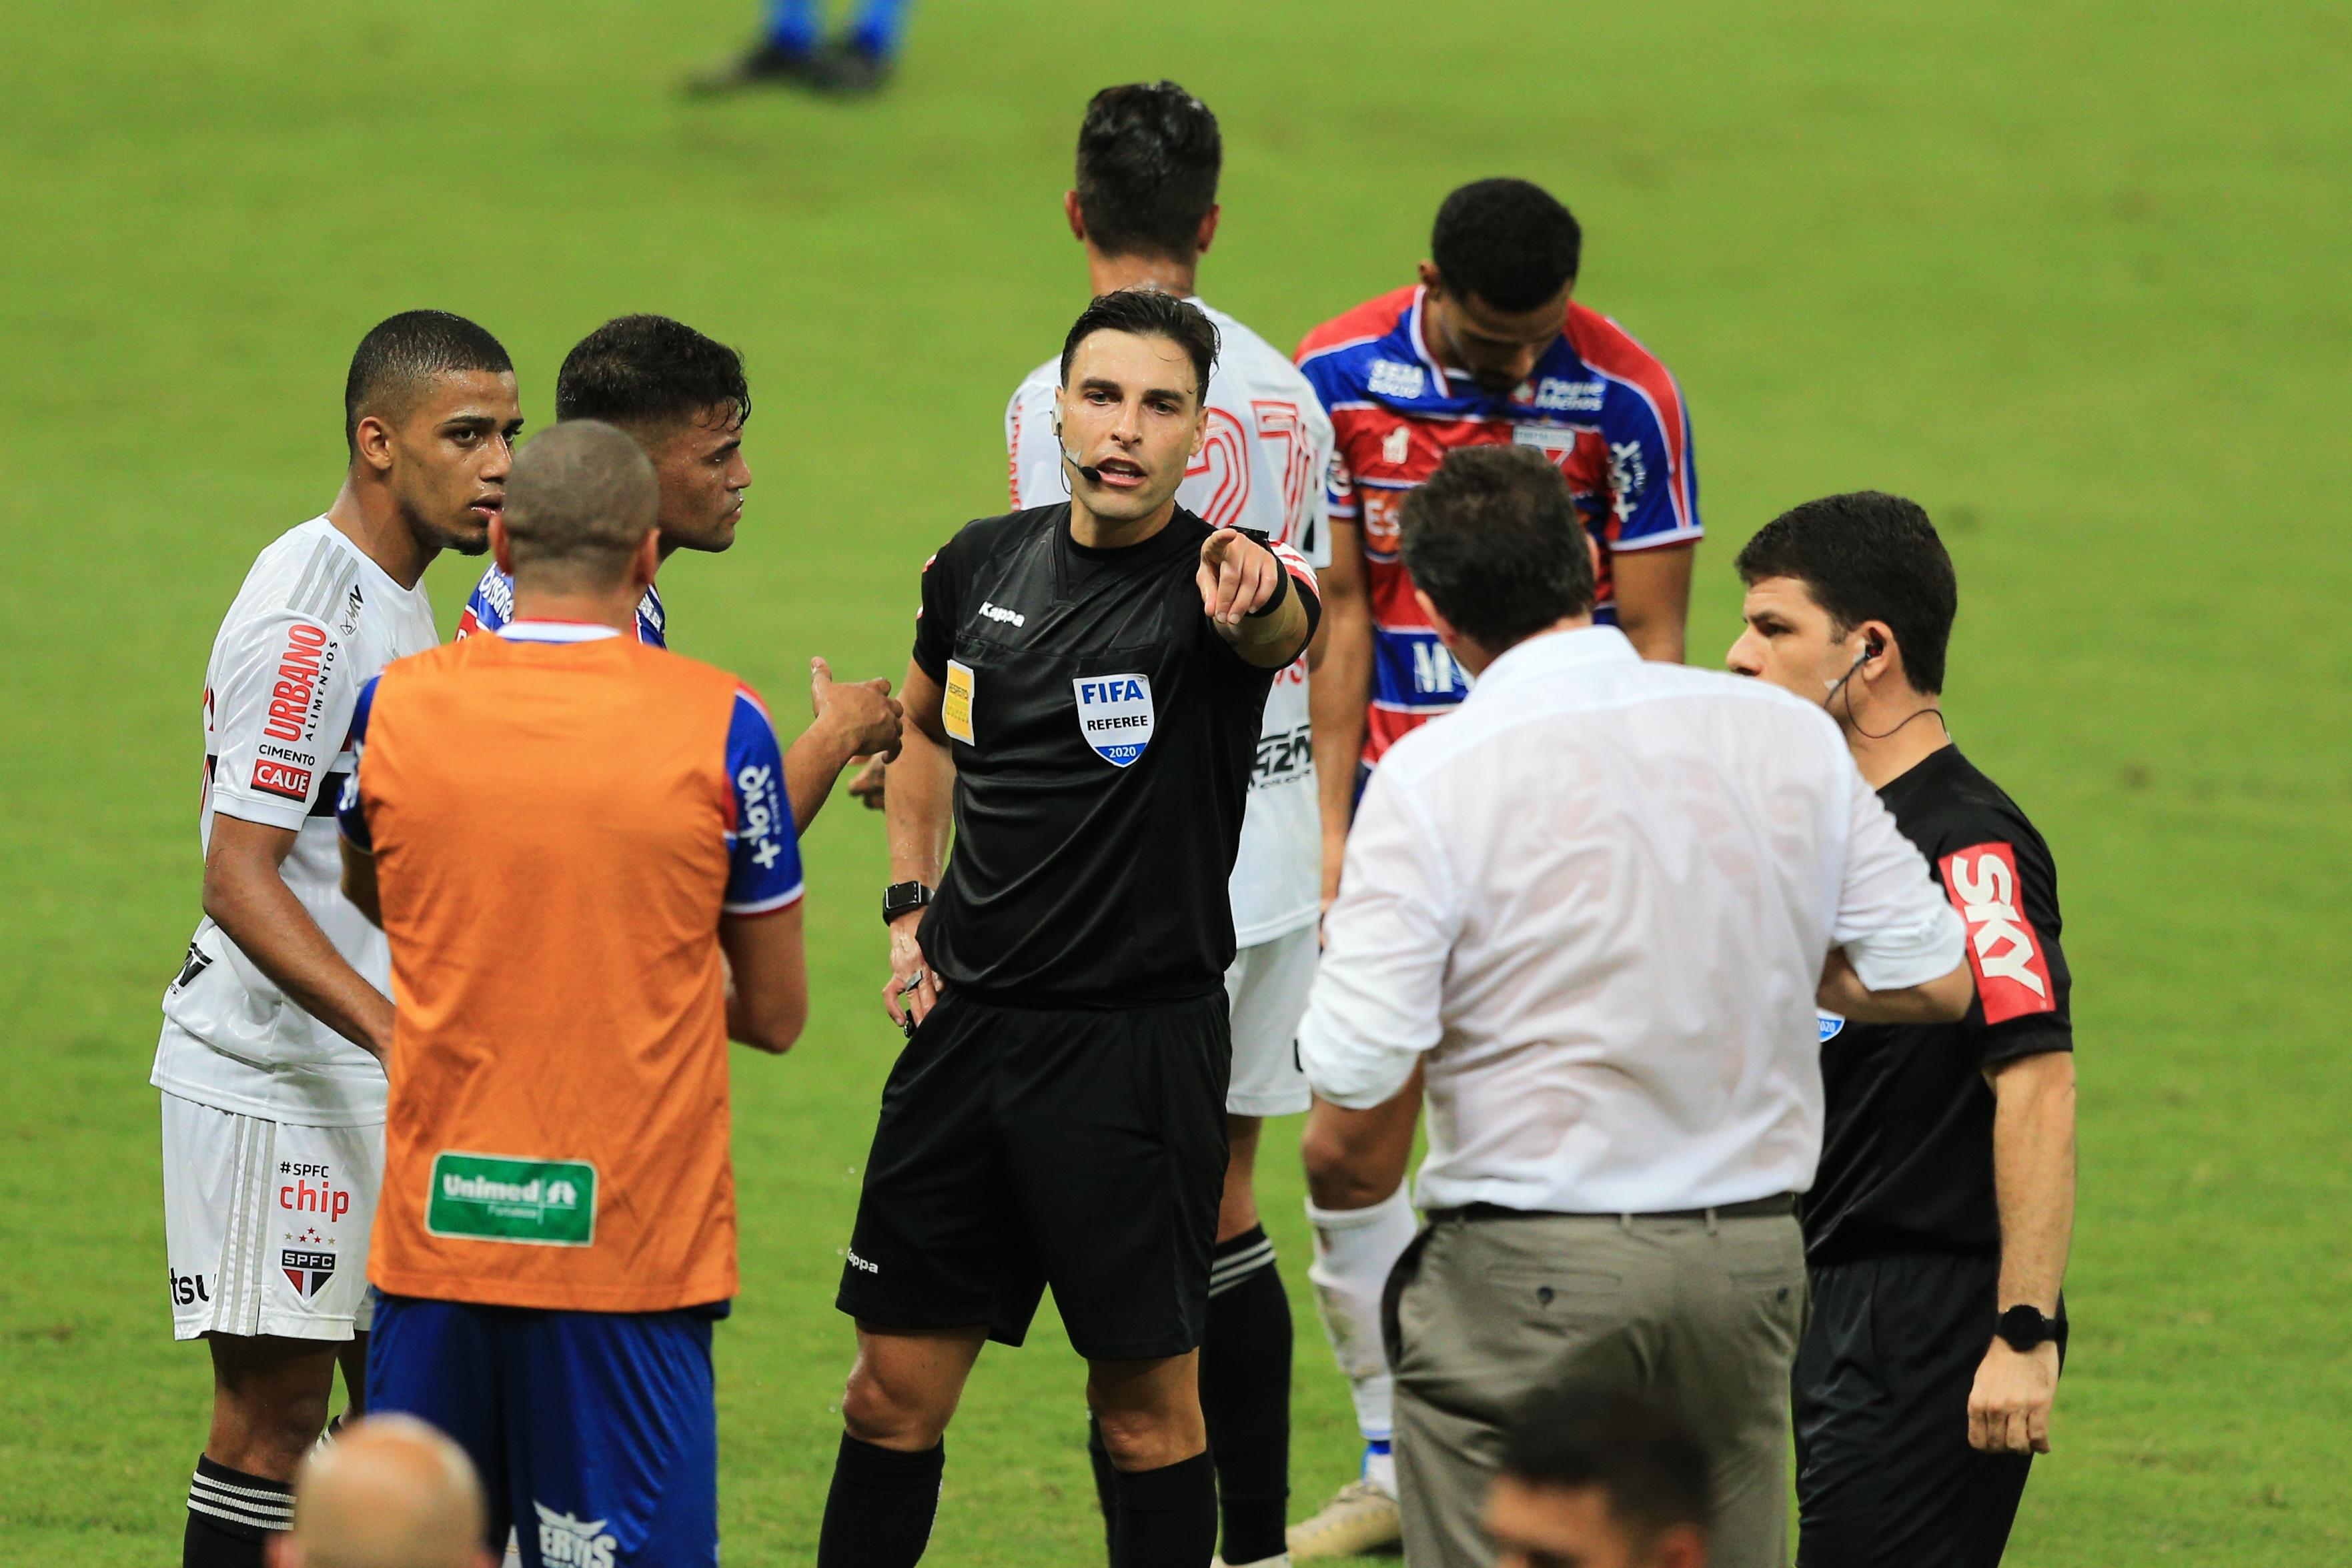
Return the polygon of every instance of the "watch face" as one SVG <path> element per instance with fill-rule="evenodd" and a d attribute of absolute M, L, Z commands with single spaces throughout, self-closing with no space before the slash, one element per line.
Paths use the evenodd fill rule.
<path fill-rule="evenodd" d="M 2011 1347 L 2021 1352 L 2035 1348 L 2051 1337 L 2050 1320 L 2037 1309 L 2021 1304 L 2003 1312 L 1999 1320 L 1998 1332 Z"/>

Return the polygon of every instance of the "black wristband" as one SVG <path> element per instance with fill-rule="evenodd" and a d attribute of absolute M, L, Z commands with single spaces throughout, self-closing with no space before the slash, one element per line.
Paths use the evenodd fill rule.
<path fill-rule="evenodd" d="M 1262 618 L 1275 613 L 1282 605 L 1290 591 L 1290 573 L 1278 556 L 1269 549 L 1277 570 L 1277 589 L 1263 607 L 1245 612 L 1246 618 Z"/>

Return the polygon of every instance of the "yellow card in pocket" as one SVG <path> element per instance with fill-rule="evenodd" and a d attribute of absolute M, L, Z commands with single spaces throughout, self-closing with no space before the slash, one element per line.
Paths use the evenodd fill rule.
<path fill-rule="evenodd" d="M 951 659 L 947 665 L 947 677 L 942 713 L 943 727 L 950 737 L 970 745 L 976 745 L 972 725 L 972 707 L 974 693 L 974 674 L 971 667 Z"/>

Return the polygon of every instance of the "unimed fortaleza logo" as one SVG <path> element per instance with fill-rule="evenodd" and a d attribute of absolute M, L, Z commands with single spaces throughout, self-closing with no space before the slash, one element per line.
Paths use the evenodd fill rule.
<path fill-rule="evenodd" d="M 1089 747 L 1107 760 L 1123 768 L 1141 758 L 1154 732 L 1154 708 L 1149 677 L 1141 673 L 1078 677 L 1073 681 L 1082 734 Z"/>
<path fill-rule="evenodd" d="M 596 1167 L 585 1161 L 545 1161 L 445 1150 L 433 1162 L 426 1212 L 426 1229 L 436 1236 L 538 1245 L 584 1246 L 593 1243 L 595 1212 Z"/>
<path fill-rule="evenodd" d="M 617 1539 L 605 1531 L 606 1520 L 583 1521 L 567 1511 L 556 1511 L 534 1500 L 533 1506 L 539 1519 L 539 1544 L 541 1562 L 557 1568 L 614 1568 L 617 1550 Z"/>

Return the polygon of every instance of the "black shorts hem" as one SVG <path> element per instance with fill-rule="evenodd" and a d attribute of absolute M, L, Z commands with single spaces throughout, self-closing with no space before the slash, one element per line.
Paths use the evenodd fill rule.
<path fill-rule="evenodd" d="M 1073 1351 L 1088 1362 L 1132 1362 L 1167 1360 L 1182 1356 L 1200 1349 L 1201 1336 L 1171 1335 L 1162 1339 L 1105 1346 L 1082 1343 L 1074 1336 L 1071 1341 Z"/>
<path fill-rule="evenodd" d="M 1025 1339 L 1026 1324 L 1013 1326 L 962 1312 L 926 1312 L 856 1300 L 845 1291 L 836 1295 L 836 1310 L 860 1322 L 886 1330 L 932 1331 L 978 1327 L 983 1329 L 990 1341 L 1019 1348 Z"/>

